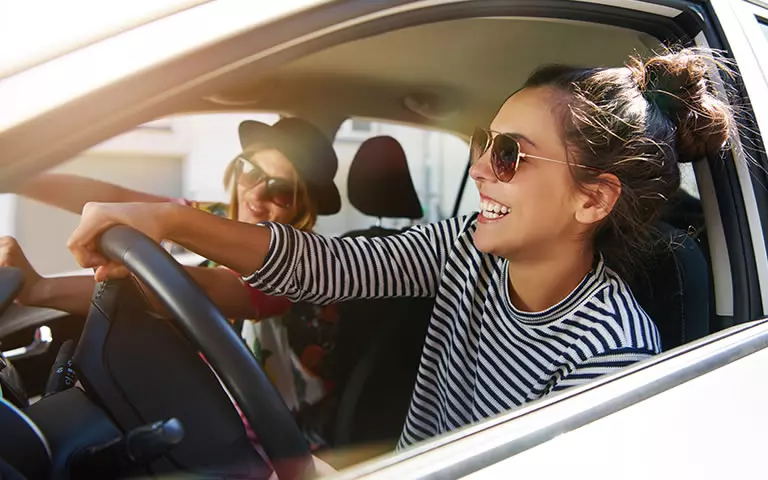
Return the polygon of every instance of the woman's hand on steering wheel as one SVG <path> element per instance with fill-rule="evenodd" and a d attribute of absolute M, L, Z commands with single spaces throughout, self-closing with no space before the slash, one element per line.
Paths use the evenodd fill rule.
<path fill-rule="evenodd" d="M 158 243 L 164 238 L 163 219 L 163 213 L 173 208 L 176 204 L 168 203 L 87 203 L 83 209 L 80 223 L 71 235 L 67 245 L 78 263 L 84 268 L 95 268 L 95 281 L 102 281 L 108 278 L 121 278 L 128 275 L 128 270 L 122 265 L 109 260 L 99 252 L 98 239 L 103 232 L 110 227 L 119 224 L 129 226 L 143 233 Z"/>

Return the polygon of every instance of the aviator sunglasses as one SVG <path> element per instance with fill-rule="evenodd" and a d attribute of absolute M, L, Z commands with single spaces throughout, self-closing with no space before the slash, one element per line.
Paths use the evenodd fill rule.
<path fill-rule="evenodd" d="M 282 208 L 290 208 L 293 204 L 295 200 L 296 194 L 295 182 L 282 178 L 269 176 L 258 166 L 239 155 L 235 160 L 235 172 L 238 183 L 247 189 L 254 188 L 263 182 L 265 185 L 265 194 L 267 200 Z"/>
<path fill-rule="evenodd" d="M 570 165 L 566 161 L 551 159 L 521 152 L 520 142 L 511 134 L 492 131 L 476 127 L 473 132 L 470 142 L 470 160 L 473 165 L 490 147 L 491 153 L 491 164 L 494 174 L 499 181 L 507 183 L 513 179 L 518 169 L 522 158 L 532 158 L 561 164 Z M 574 164 L 574 166 L 592 169 L 592 167 Z"/>

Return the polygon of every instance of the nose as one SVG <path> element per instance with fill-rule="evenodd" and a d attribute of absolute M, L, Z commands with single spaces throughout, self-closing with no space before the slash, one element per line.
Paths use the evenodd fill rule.
<path fill-rule="evenodd" d="M 495 176 L 492 170 L 490 159 L 490 149 L 482 154 L 481 157 L 474 161 L 470 167 L 469 172 L 470 176 L 477 182 L 486 181 L 495 181 Z"/>

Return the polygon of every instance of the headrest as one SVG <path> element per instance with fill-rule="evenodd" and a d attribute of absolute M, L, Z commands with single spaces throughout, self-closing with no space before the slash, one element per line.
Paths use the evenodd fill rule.
<path fill-rule="evenodd" d="M 373 217 L 420 219 L 423 215 L 422 208 L 414 187 L 408 167 L 406 156 L 399 142 L 390 136 L 380 136 L 368 139 L 359 148 L 351 164 L 348 177 L 348 196 L 351 204 L 361 212 Z"/>

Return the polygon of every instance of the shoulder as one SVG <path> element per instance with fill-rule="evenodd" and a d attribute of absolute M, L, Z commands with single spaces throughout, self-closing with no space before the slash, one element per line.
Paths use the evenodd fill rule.
<path fill-rule="evenodd" d="M 618 349 L 636 349 L 657 353 L 661 352 L 661 343 L 657 327 L 649 316 L 639 304 L 625 281 L 610 269 L 606 267 L 603 272 L 601 285 L 590 297 L 577 312 L 578 321 L 586 326 L 589 333 L 601 340 L 601 351 L 606 352 Z"/>

